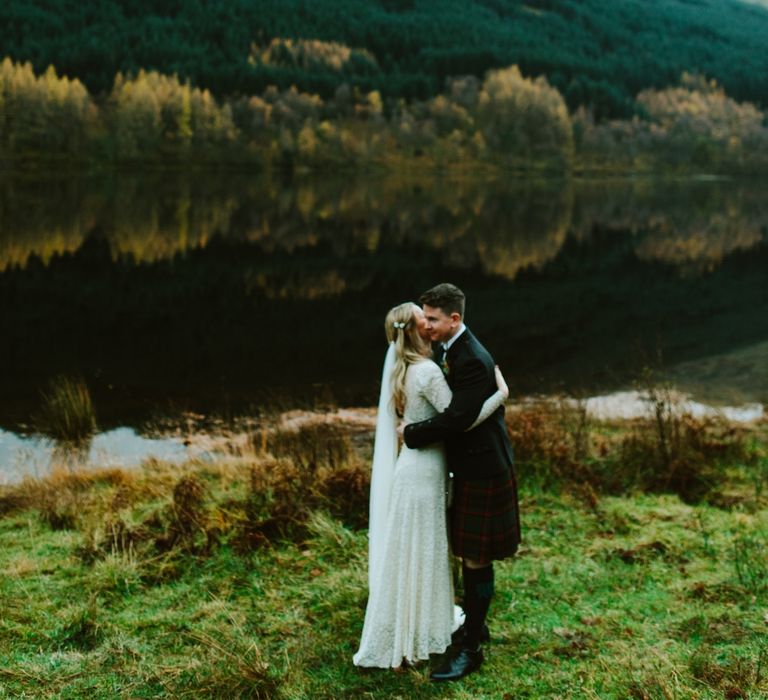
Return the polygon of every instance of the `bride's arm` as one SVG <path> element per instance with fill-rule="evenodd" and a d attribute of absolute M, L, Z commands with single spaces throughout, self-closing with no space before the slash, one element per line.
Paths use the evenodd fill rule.
<path fill-rule="evenodd" d="M 494 370 L 497 386 L 497 391 L 485 400 L 478 416 L 471 426 L 466 430 L 472 430 L 492 415 L 499 407 L 503 405 L 509 395 L 509 389 L 498 366 L 494 366 Z"/>

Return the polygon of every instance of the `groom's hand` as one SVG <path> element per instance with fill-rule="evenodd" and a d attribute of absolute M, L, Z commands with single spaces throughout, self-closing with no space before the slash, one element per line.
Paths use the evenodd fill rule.
<path fill-rule="evenodd" d="M 403 439 L 405 427 L 409 424 L 405 421 L 401 421 L 397 428 L 397 434 L 400 439 Z"/>

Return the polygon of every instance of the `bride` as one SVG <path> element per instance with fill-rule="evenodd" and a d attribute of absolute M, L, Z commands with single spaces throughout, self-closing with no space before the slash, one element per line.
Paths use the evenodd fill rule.
<path fill-rule="evenodd" d="M 451 634 L 458 625 L 455 621 L 453 581 L 451 571 L 446 518 L 448 480 L 444 450 L 441 443 L 417 450 L 404 446 L 397 455 L 397 415 L 409 423 L 427 419 L 443 411 L 450 403 L 452 395 L 442 370 L 433 362 L 423 310 L 409 301 L 390 310 L 384 323 L 389 346 L 384 364 L 372 469 L 369 538 L 369 593 L 360 647 L 352 659 L 356 666 L 386 668 L 428 659 L 431 654 L 443 653 L 451 643 Z M 499 390 L 486 400 L 477 419 L 470 430 L 491 415 L 508 397 L 508 388 L 497 368 L 496 377 Z"/>

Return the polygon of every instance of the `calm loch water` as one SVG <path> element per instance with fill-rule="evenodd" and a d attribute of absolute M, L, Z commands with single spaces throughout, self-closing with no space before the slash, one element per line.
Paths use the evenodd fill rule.
<path fill-rule="evenodd" d="M 501 363 L 514 395 L 558 391 L 589 395 L 631 387 L 646 366 L 662 371 L 697 398 L 714 403 L 766 402 L 768 391 L 768 205 L 765 183 L 707 179 L 586 181 L 525 181 L 449 180 L 427 176 L 270 178 L 212 172 L 193 176 L 153 175 L 34 181 L 5 177 L 0 183 L 0 426 L 13 431 L 28 422 L 42 387 L 55 374 L 78 374 L 91 386 L 101 426 L 131 425 L 186 410 L 231 414 L 304 405 L 373 404 L 384 350 L 383 318 L 387 309 L 439 281 L 455 281 L 468 295 L 467 322 Z"/>

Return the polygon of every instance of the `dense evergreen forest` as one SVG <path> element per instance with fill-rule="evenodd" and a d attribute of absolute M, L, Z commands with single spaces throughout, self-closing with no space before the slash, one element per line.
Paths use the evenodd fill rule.
<path fill-rule="evenodd" d="M 210 91 L 216 98 L 260 94 L 271 84 L 282 90 L 291 86 L 329 99 L 342 81 L 386 97 L 428 98 L 444 91 L 447 77 L 472 74 L 481 79 L 489 69 L 516 64 L 524 76 L 544 75 L 563 96 L 570 110 L 587 105 L 598 118 L 631 116 L 637 108 L 634 98 L 641 90 L 674 85 L 685 70 L 714 79 L 736 100 L 768 106 L 768 10 L 762 4 L 730 0 L 547 0 L 346 0 L 222 0 L 218 2 L 195 0 L 6 0 L 0 5 L 0 54 L 18 62 L 30 61 L 38 74 L 53 64 L 60 74 L 79 79 L 93 96 L 110 92 L 117 73 L 136 74 L 140 69 L 155 70 Z M 318 40 L 350 47 L 344 54 L 325 57 L 286 50 L 286 40 Z"/>

